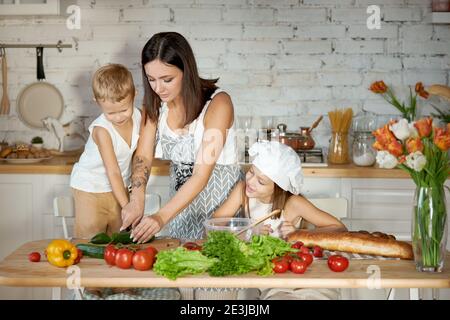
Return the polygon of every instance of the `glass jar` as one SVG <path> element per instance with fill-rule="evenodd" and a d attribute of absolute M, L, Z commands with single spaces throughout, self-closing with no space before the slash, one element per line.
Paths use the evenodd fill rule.
<path fill-rule="evenodd" d="M 376 152 L 372 146 L 375 141 L 374 137 L 370 131 L 361 131 L 354 133 L 354 139 L 352 151 L 353 151 L 353 161 L 355 165 L 360 166 L 371 166 L 375 163 L 376 157 Z"/>
<path fill-rule="evenodd" d="M 348 137 L 348 132 L 332 132 L 332 135 L 328 152 L 328 162 L 334 164 L 346 164 L 350 162 L 349 156 Z"/>

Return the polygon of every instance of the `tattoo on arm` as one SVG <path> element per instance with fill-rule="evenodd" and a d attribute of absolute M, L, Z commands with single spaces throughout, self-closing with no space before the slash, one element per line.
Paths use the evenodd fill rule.
<path fill-rule="evenodd" d="M 132 189 L 138 189 L 142 187 L 142 186 L 145 188 L 147 184 L 149 178 L 150 172 L 150 168 L 146 166 L 144 159 L 142 157 L 136 156 L 133 160 L 132 174 L 131 183 Z"/>

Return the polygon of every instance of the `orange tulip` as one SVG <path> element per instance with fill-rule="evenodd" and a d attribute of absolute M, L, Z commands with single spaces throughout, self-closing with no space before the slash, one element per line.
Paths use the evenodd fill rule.
<path fill-rule="evenodd" d="M 420 137 L 427 137 L 431 134 L 432 128 L 432 118 L 430 117 L 428 118 L 423 118 L 419 120 L 414 123 L 414 127 L 416 128 L 418 132 Z"/>
<path fill-rule="evenodd" d="M 376 142 L 372 145 L 374 149 L 381 151 L 385 150 L 387 148 L 383 147 L 385 146 L 383 145 L 377 141 L 374 141 Z"/>
<path fill-rule="evenodd" d="M 424 90 L 424 86 L 423 86 L 422 82 L 417 82 L 415 86 L 415 92 L 418 93 L 419 93 L 419 92 Z"/>
<path fill-rule="evenodd" d="M 429 93 L 425 90 L 423 85 L 422 82 L 417 82 L 415 86 L 415 92 L 425 99 L 427 99 L 429 97 Z"/>
<path fill-rule="evenodd" d="M 445 152 L 446 151 L 450 148 L 450 132 L 447 130 L 442 129 L 444 128 L 435 128 L 434 140 L 433 141 L 438 148 Z"/>
<path fill-rule="evenodd" d="M 387 145 L 389 145 L 392 141 L 396 141 L 396 139 L 394 135 L 390 130 L 389 128 L 389 124 L 387 124 L 373 132 L 373 134 L 375 137 L 377 142 L 381 145 L 386 149 Z"/>
<path fill-rule="evenodd" d="M 409 153 L 413 153 L 417 151 L 423 152 L 424 146 L 420 138 L 416 137 L 418 138 L 409 138 L 406 142 L 406 148 L 408 152 Z"/>
<path fill-rule="evenodd" d="M 388 87 L 387 86 L 384 82 L 384 81 L 380 80 L 382 81 L 376 81 L 373 83 L 372 84 L 369 89 L 373 92 L 378 94 L 382 94 L 386 92 Z"/>
<path fill-rule="evenodd" d="M 403 155 L 403 150 L 402 145 L 399 141 L 395 140 L 396 141 L 392 141 L 387 147 L 387 150 L 393 155 L 397 157 Z"/>
<path fill-rule="evenodd" d="M 401 164 L 405 162 L 406 160 L 406 155 L 402 155 L 398 158 L 398 162 Z"/>

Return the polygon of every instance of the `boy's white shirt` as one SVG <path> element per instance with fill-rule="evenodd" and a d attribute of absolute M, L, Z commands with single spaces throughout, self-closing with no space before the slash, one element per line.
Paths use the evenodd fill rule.
<path fill-rule="evenodd" d="M 70 183 L 71 187 L 82 191 L 96 193 L 111 192 L 112 188 L 106 172 L 106 170 L 97 145 L 94 141 L 92 135 L 93 128 L 97 126 L 105 128 L 109 133 L 111 137 L 113 147 L 125 186 L 128 186 L 130 182 L 132 156 L 137 147 L 137 143 L 139 138 L 139 132 L 141 120 L 141 111 L 134 106 L 132 118 L 133 124 L 131 144 L 130 147 L 114 127 L 112 123 L 106 119 L 103 113 L 93 121 L 89 127 L 90 134 L 85 146 L 84 151 L 79 160 L 74 166 L 71 174 Z"/>

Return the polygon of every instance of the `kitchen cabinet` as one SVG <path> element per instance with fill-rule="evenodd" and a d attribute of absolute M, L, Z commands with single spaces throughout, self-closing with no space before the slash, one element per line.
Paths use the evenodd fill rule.
<path fill-rule="evenodd" d="M 326 197 L 345 197 L 348 201 L 348 213 L 346 218 L 342 220 L 349 229 L 354 230 L 382 231 L 393 234 L 401 240 L 410 240 L 410 227 L 412 211 L 412 202 L 415 186 L 411 179 L 402 179 L 330 178 L 305 176 L 303 194 L 307 197 L 315 198 Z M 71 176 L 67 174 L 27 174 L 0 174 L 0 201 L 2 208 L 0 215 L 0 260 L 26 242 L 43 239 L 58 238 L 63 237 L 61 221 L 53 216 L 53 197 L 70 194 L 69 182 Z M 0 299 L 51 299 L 51 288 L 18 288 L 0 287 Z M 161 197 L 161 206 L 169 201 L 169 177 L 164 175 L 151 175 L 147 189 L 147 193 L 158 193 Z M 353 289 L 345 293 L 345 298 L 357 298 L 382 299 L 386 297 L 386 290 Z M 408 298 L 408 290 L 399 288 L 396 292 L 398 298 Z M 441 298 L 450 299 L 450 290 L 441 290 Z M 72 230 L 73 219 L 68 219 L 69 230 Z"/>

